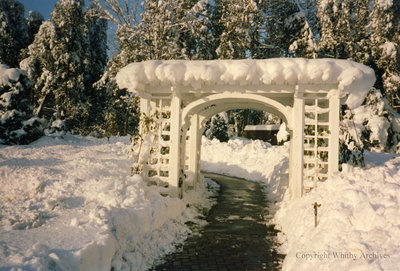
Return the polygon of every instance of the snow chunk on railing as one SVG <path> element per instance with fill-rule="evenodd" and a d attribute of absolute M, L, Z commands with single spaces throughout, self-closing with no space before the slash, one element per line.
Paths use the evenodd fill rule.
<path fill-rule="evenodd" d="M 375 75 L 372 69 L 364 65 L 349 60 L 325 59 L 281 58 L 259 60 L 200 60 L 196 61 L 176 60 L 161 61 L 156 60 L 132 63 L 120 70 L 117 76 L 117 82 L 120 88 L 125 88 L 132 92 L 144 92 L 153 87 L 179 86 L 198 90 L 204 86 L 219 85 L 238 85 L 242 86 L 273 85 L 314 85 L 337 84 L 342 97 L 348 96 L 346 103 L 351 108 L 359 107 L 375 81 Z"/>

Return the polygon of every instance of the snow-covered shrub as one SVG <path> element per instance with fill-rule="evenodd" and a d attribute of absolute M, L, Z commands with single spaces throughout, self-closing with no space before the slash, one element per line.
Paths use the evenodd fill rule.
<path fill-rule="evenodd" d="M 55 118 L 57 119 L 51 121 L 48 128 L 46 129 L 45 130 L 46 135 L 61 136 L 61 137 L 65 135 L 66 133 L 66 126 L 65 121 L 59 118 Z"/>
<path fill-rule="evenodd" d="M 42 136 L 43 131 L 40 119 L 33 114 L 33 108 L 30 101 L 32 89 L 32 84 L 21 70 L 13 68 L 9 68 L 5 65 L 0 64 L 0 144 L 28 144 Z"/>
<path fill-rule="evenodd" d="M 286 128 L 286 123 L 284 122 L 283 121 L 279 128 L 279 130 L 277 134 L 277 141 L 279 145 L 283 145 L 282 144 L 290 139 L 290 135 Z"/>
<path fill-rule="evenodd" d="M 212 139 L 216 138 L 217 139 L 222 142 L 226 142 L 229 140 L 228 129 L 228 123 L 226 114 L 218 114 L 214 116 L 213 116 L 207 126 L 205 133 L 204 133 L 207 138 Z"/>
<path fill-rule="evenodd" d="M 357 164 L 362 158 L 363 149 L 381 152 L 398 152 L 400 147 L 400 115 L 393 110 L 390 106 L 387 99 L 382 96 L 380 90 L 372 89 L 369 93 L 366 99 L 365 104 L 353 110 L 345 109 L 341 123 L 341 134 L 340 138 L 341 148 L 341 162 L 346 162 L 350 160 Z"/>

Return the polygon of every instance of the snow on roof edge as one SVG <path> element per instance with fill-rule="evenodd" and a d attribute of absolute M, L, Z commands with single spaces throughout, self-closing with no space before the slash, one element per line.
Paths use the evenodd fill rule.
<path fill-rule="evenodd" d="M 182 86 L 200 90 L 202 86 L 217 85 L 290 85 L 313 84 L 338 84 L 342 97 L 348 96 L 346 103 L 351 109 L 360 106 L 368 92 L 375 82 L 375 75 L 372 69 L 364 65 L 349 60 L 329 59 L 280 58 L 252 60 L 247 59 L 241 60 L 198 60 L 194 61 L 180 60 L 153 60 L 142 62 L 132 63 L 121 69 L 116 78 L 119 88 L 125 88 L 132 92 L 142 92 L 150 87 L 169 86 Z"/>

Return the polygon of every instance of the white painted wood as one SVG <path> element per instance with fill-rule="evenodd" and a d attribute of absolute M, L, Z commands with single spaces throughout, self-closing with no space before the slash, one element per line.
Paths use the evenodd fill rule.
<path fill-rule="evenodd" d="M 305 109 L 302 90 L 297 86 L 296 91 L 294 96 L 293 111 L 293 136 L 291 140 L 290 158 L 289 181 L 289 185 L 292 197 L 297 198 L 301 197 L 303 193 L 303 171 L 304 163 L 303 159 L 304 155 L 304 107 Z"/>
<path fill-rule="evenodd" d="M 141 96 L 140 103 L 140 112 L 142 113 L 146 113 L 144 114 L 149 115 L 150 111 L 150 99 L 149 99 L 142 97 Z"/>
<path fill-rule="evenodd" d="M 250 106 L 252 104 L 263 105 L 267 107 L 271 107 L 276 110 L 277 113 L 288 122 L 291 117 L 290 113 L 290 107 L 284 105 L 276 100 L 260 95 L 255 94 L 239 93 L 224 92 L 219 94 L 213 94 L 206 97 L 194 101 L 187 105 L 183 110 L 182 114 L 182 118 L 186 121 L 190 115 L 195 113 L 199 113 L 209 106 L 214 105 L 220 105 L 228 103 L 243 102 L 248 102 Z"/>
<path fill-rule="evenodd" d="M 171 102 L 171 120 L 170 143 L 170 158 L 169 162 L 170 166 L 169 171 L 169 181 L 170 195 L 182 197 L 182 190 L 179 186 L 181 167 L 180 169 L 181 141 L 181 99 L 177 95 L 173 95 Z"/>
<path fill-rule="evenodd" d="M 199 142 L 201 139 L 201 135 L 199 129 L 199 115 L 195 114 L 191 117 L 190 135 L 190 139 L 189 154 L 189 167 L 188 169 L 190 174 L 192 174 L 194 179 L 194 182 L 197 182 L 199 177 L 199 151 L 201 146 L 200 146 Z"/>
<path fill-rule="evenodd" d="M 329 116 L 329 128 L 330 132 L 329 141 L 328 174 L 329 177 L 333 175 L 334 173 L 338 171 L 339 163 L 339 136 L 340 114 L 340 103 L 339 90 L 334 90 L 329 99 L 329 109 L 330 107 Z"/>
<path fill-rule="evenodd" d="M 182 170 L 185 165 L 185 148 L 188 148 L 188 173 L 193 174 L 195 180 L 199 180 L 201 147 L 201 139 L 205 122 L 212 116 L 220 112 L 232 109 L 254 109 L 263 110 L 277 115 L 285 121 L 291 136 L 289 170 L 289 187 L 292 197 L 296 198 L 301 197 L 304 191 L 303 183 L 304 173 L 304 148 L 305 102 L 303 95 L 307 95 L 307 99 L 317 98 L 324 94 L 329 96 L 329 108 L 317 109 L 329 112 L 329 128 L 330 134 L 321 136 L 320 138 L 329 138 L 328 147 L 319 147 L 315 144 L 315 153 L 321 150 L 328 151 L 328 162 L 320 162 L 328 165 L 328 177 L 338 171 L 339 147 L 339 124 L 340 98 L 341 92 L 338 86 L 340 78 L 328 81 L 320 80 L 305 80 L 290 84 L 286 80 L 279 84 L 273 83 L 255 83 L 250 80 L 237 84 L 221 80 L 208 85 L 199 85 L 195 87 L 177 82 L 168 81 L 170 77 L 165 77 L 165 84 L 143 83 L 132 87 L 140 89 L 138 93 L 141 97 L 140 110 L 148 116 L 158 110 L 166 112 L 170 109 L 171 115 L 170 120 L 165 121 L 171 125 L 170 131 L 159 131 L 159 137 L 169 135 L 171 140 L 163 142 L 163 146 L 170 147 L 169 155 L 158 155 L 158 161 L 163 160 L 158 169 L 168 167 L 168 181 L 172 196 L 182 196 L 182 189 L 179 182 L 183 180 Z M 188 144 L 186 142 L 187 127 L 190 128 Z M 314 120 L 316 128 L 319 123 L 318 118 Z M 256 65 L 256 61 L 252 61 L 251 65 Z M 147 170 L 143 176 L 147 179 Z M 298 61 L 292 59 L 284 61 Z M 318 139 L 317 134 L 314 141 Z M 169 163 L 164 161 L 169 159 Z"/>

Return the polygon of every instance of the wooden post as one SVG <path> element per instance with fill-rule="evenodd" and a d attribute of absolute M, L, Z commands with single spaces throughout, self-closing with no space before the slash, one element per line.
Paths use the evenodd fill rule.
<path fill-rule="evenodd" d="M 193 174 L 194 180 L 194 184 L 197 183 L 199 176 L 199 155 L 198 155 L 200 147 L 199 141 L 201 140 L 201 136 L 199 128 L 199 116 L 198 114 L 194 114 L 191 118 L 190 135 L 189 157 L 189 172 Z"/>
<path fill-rule="evenodd" d="M 170 156 L 169 165 L 170 163 L 169 172 L 169 178 L 170 196 L 177 196 L 182 197 L 182 181 L 181 176 L 180 158 L 181 152 L 181 98 L 174 93 L 171 100 L 171 118 L 170 141 Z"/>
<path fill-rule="evenodd" d="M 330 134 L 329 141 L 328 172 L 329 178 L 333 174 L 338 171 L 339 165 L 339 134 L 340 112 L 340 105 L 339 90 L 336 89 L 329 97 L 329 128 Z"/>
<path fill-rule="evenodd" d="M 151 108 L 151 96 L 147 96 L 145 97 L 141 97 L 140 100 L 140 112 L 141 114 L 145 114 L 146 116 L 150 116 Z M 141 175 L 144 179 L 146 179 L 148 175 L 148 168 L 147 163 L 144 163 L 143 166 L 142 170 Z M 143 130 L 145 128 L 140 125 L 139 128 L 139 133 L 142 135 L 144 135 Z"/>
<path fill-rule="evenodd" d="M 292 110 L 293 129 L 293 136 L 291 140 L 290 148 L 290 160 L 289 183 L 291 194 L 293 198 L 298 198 L 302 196 L 303 192 L 303 179 L 304 157 L 304 118 L 305 120 L 304 111 L 304 104 L 303 93 L 297 85 L 294 96 L 293 111 Z"/>

